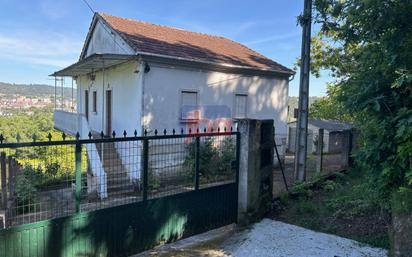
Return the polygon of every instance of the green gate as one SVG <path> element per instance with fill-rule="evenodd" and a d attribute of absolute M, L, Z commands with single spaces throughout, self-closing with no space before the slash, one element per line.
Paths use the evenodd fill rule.
<path fill-rule="evenodd" d="M 27 256 L 128 256 L 151 248 L 157 245 L 200 233 L 236 222 L 237 218 L 238 169 L 239 163 L 239 132 L 221 132 L 178 134 L 168 135 L 165 130 L 163 135 L 126 137 L 96 138 L 68 140 L 57 141 L 20 143 L 5 143 L 1 140 L 0 148 L 1 156 L 2 207 L 6 217 L 4 221 L 7 228 L 0 230 L 0 256 L 8 257 Z M 46 182 L 35 184 L 35 197 L 22 200 L 21 181 L 24 177 L 35 178 L 30 172 L 39 176 Z M 66 166 L 74 169 L 73 173 L 61 175 L 66 179 L 59 180 L 56 174 Z M 28 161 L 27 157 L 37 153 L 47 156 Z M 100 167 L 105 171 L 102 178 L 96 176 Z M 50 173 L 52 178 L 45 176 Z"/>

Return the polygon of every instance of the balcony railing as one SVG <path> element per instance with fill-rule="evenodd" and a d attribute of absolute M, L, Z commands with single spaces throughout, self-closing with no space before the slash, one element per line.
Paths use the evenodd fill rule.
<path fill-rule="evenodd" d="M 75 135 L 79 130 L 80 132 L 79 125 L 79 117 L 77 113 L 69 112 L 61 110 L 55 110 L 54 113 L 54 128 L 71 135 Z"/>

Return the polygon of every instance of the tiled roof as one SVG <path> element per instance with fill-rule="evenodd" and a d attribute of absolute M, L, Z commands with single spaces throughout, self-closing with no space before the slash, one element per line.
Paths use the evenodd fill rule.
<path fill-rule="evenodd" d="M 98 13 L 136 52 L 141 52 L 167 56 L 172 57 L 189 59 L 189 60 L 250 67 L 255 69 L 272 71 L 292 74 L 293 71 L 275 62 L 243 45 L 223 37 L 210 35 L 164 26 L 113 16 L 106 14 Z"/>

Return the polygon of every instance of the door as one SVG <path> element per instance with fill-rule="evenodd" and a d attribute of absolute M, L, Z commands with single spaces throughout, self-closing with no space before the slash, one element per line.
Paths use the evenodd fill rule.
<path fill-rule="evenodd" d="M 89 115 L 89 91 L 87 90 L 85 90 L 85 115 L 85 116 L 88 121 Z"/>
<path fill-rule="evenodd" d="M 112 134 L 112 92 L 111 90 L 107 90 L 106 93 L 106 135 L 109 136 Z"/>

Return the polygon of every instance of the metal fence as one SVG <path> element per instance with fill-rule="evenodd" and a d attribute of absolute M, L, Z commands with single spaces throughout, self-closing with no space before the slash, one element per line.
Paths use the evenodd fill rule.
<path fill-rule="evenodd" d="M 235 182 L 237 177 L 239 137 L 238 132 L 224 129 L 220 131 L 191 131 L 187 134 L 177 131 L 157 133 L 153 136 L 129 136 L 125 132 L 122 137 L 116 137 L 115 133 L 109 138 L 93 133 L 89 133 L 89 139 L 74 138 L 69 140 L 63 135 L 64 140 L 54 141 L 51 137 L 45 142 L 11 143 L 0 137 L 1 201 L 0 210 L 4 228 L 21 224 L 67 216 L 81 212 L 86 212 L 193 191 L 204 188 Z"/>
<path fill-rule="evenodd" d="M 355 135 L 353 130 L 349 130 L 336 132 L 329 132 L 322 129 L 315 131 L 309 130 L 307 136 L 306 178 L 306 180 L 310 180 L 315 176 L 319 174 L 323 174 L 346 169 L 350 164 L 350 156 L 355 144 Z M 280 153 L 281 165 L 275 162 L 274 175 L 274 195 L 278 195 L 286 190 L 284 179 L 282 175 L 282 168 L 286 182 L 289 187 L 295 183 L 294 173 L 295 169 L 294 165 L 295 159 L 295 136 L 296 138 L 295 130 L 289 129 L 288 134 L 275 134 L 276 144 Z M 285 142 L 281 142 L 280 139 L 284 139 Z"/>

